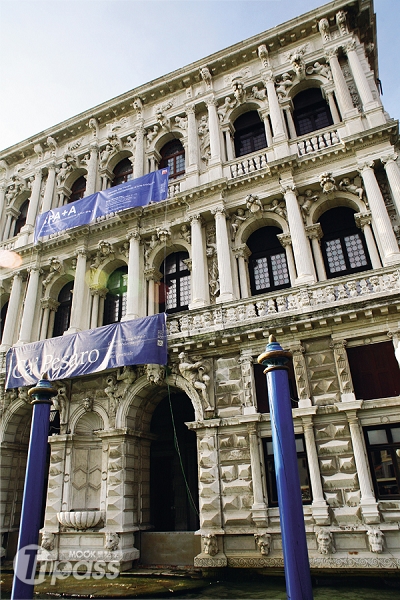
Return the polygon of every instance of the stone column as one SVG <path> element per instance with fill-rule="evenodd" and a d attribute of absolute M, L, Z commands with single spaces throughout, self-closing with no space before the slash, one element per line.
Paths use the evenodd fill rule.
<path fill-rule="evenodd" d="M 45 297 L 41 299 L 42 313 L 42 318 L 39 337 L 40 341 L 47 339 L 48 335 L 48 331 L 53 330 L 53 328 L 55 313 L 60 303 L 49 297 Z"/>
<path fill-rule="evenodd" d="M 312 405 L 311 401 L 310 388 L 308 378 L 306 362 L 304 357 L 305 349 L 300 342 L 295 342 L 294 345 L 290 345 L 290 350 L 293 356 L 293 367 L 295 376 L 297 392 L 298 392 L 299 401 L 298 408 L 310 408 Z"/>
<path fill-rule="evenodd" d="M 5 352 L 13 345 L 14 339 L 14 335 L 20 309 L 22 286 L 22 277 L 21 273 L 16 273 L 13 278 L 12 286 L 8 304 L 8 308 L 5 320 L 2 339 L 1 342 L 0 351 Z"/>
<path fill-rule="evenodd" d="M 292 286 L 295 285 L 296 279 L 297 278 L 292 246 L 292 240 L 290 234 L 278 234 L 277 237 L 285 250 L 287 263 L 288 266 L 290 282 Z"/>
<path fill-rule="evenodd" d="M 3 235 L 3 240 L 7 240 L 10 236 L 10 233 L 13 220 L 14 219 L 16 218 L 15 210 L 12 208 L 8 208 L 6 211 L 6 220 Z"/>
<path fill-rule="evenodd" d="M 5 202 L 5 197 L 6 187 L 5 183 L 1 183 L 0 186 L 0 224 L 1 222 L 1 216 L 3 215 L 3 211 Z"/>
<path fill-rule="evenodd" d="M 54 192 L 55 183 L 56 177 L 56 163 L 53 161 L 47 165 L 48 172 L 43 201 L 41 212 L 43 213 L 49 211 L 52 207 L 52 203 Z"/>
<path fill-rule="evenodd" d="M 400 263 L 400 255 L 398 245 L 392 226 L 373 168 L 374 162 L 366 160 L 358 166 L 362 177 L 372 216 L 372 222 L 376 237 L 379 239 L 379 244 L 383 255 L 382 258 L 384 266 L 387 266 Z"/>
<path fill-rule="evenodd" d="M 338 377 L 342 401 L 344 402 L 355 401 L 355 398 L 350 369 L 346 350 L 347 340 L 333 340 L 330 346 L 333 350 L 336 369 Z"/>
<path fill-rule="evenodd" d="M 162 277 L 162 275 L 156 268 L 145 269 L 144 275 L 148 283 L 147 306 L 147 316 L 151 316 L 155 314 L 158 309 L 158 284 Z"/>
<path fill-rule="evenodd" d="M 29 269 L 29 275 L 22 316 L 18 344 L 20 345 L 31 342 L 32 330 L 34 319 L 36 305 L 39 285 L 39 279 L 41 271 L 38 267 L 33 267 Z"/>
<path fill-rule="evenodd" d="M 72 301 L 70 325 L 67 333 L 78 333 L 81 329 L 81 316 L 84 309 L 84 302 L 86 283 L 86 250 L 82 248 L 78 250 L 75 278 L 72 297 Z"/>
<path fill-rule="evenodd" d="M 234 146 L 233 140 L 232 137 L 232 126 L 229 122 L 223 126 L 223 132 L 225 141 L 226 153 L 226 158 L 228 162 L 229 162 L 235 159 Z"/>
<path fill-rule="evenodd" d="M 357 473 L 360 489 L 361 498 L 360 502 L 362 515 L 366 524 L 379 523 L 380 519 L 378 504 L 375 498 L 367 461 L 367 454 L 357 415 L 357 411 L 362 407 L 363 401 L 359 400 L 357 401 L 335 404 L 339 411 L 345 411 L 348 420 L 350 431 Z"/>
<path fill-rule="evenodd" d="M 272 123 L 273 139 L 274 143 L 286 140 L 285 128 L 281 110 L 276 92 L 274 80 L 273 76 L 271 71 L 266 78 L 265 83 L 269 105 L 271 122 Z"/>
<path fill-rule="evenodd" d="M 257 527 L 268 527 L 268 511 L 264 496 L 261 466 L 261 461 L 258 435 L 256 422 L 251 423 L 248 423 L 247 428 L 249 436 L 249 445 L 252 476 L 253 488 L 253 494 L 254 502 L 252 506 L 252 519 L 255 523 Z"/>
<path fill-rule="evenodd" d="M 364 234 L 373 270 L 381 268 L 381 263 L 373 234 L 371 227 L 372 218 L 370 213 L 372 212 L 368 211 L 364 213 L 356 213 L 354 216 L 356 224 L 362 230 Z"/>
<path fill-rule="evenodd" d="M 86 187 L 84 195 L 85 197 L 94 194 L 96 191 L 96 185 L 98 165 L 98 152 L 99 148 L 97 142 L 92 142 L 90 145 L 90 156 L 89 160 L 87 164 L 87 168 Z"/>
<path fill-rule="evenodd" d="M 234 253 L 238 263 L 239 280 L 240 292 L 240 296 L 242 299 L 250 297 L 249 273 L 248 272 L 248 259 L 251 254 L 251 252 L 245 243 L 244 245 L 234 249 Z"/>
<path fill-rule="evenodd" d="M 35 169 L 35 177 L 32 186 L 31 195 L 29 200 L 29 204 L 26 221 L 25 227 L 32 228 L 35 224 L 36 217 L 38 213 L 38 209 L 40 197 L 41 186 L 43 174 L 43 170 L 40 166 L 39 168 Z"/>
<path fill-rule="evenodd" d="M 293 183 L 288 180 L 286 181 L 281 181 L 282 191 L 284 195 L 287 210 L 289 227 L 297 273 L 296 285 L 306 284 L 316 282 L 313 273 L 313 268 L 311 260 L 309 243 L 306 237 L 304 226 Z"/>
<path fill-rule="evenodd" d="M 210 154 L 211 152 L 210 162 L 221 162 L 221 141 L 220 136 L 219 121 L 217 111 L 217 103 L 216 99 L 212 96 L 206 100 L 208 112 L 208 121 L 210 137 Z"/>
<path fill-rule="evenodd" d="M 140 265 L 140 238 L 139 229 L 135 228 L 128 234 L 129 244 L 128 274 L 127 295 L 127 304 L 126 315 L 120 320 L 124 321 L 139 318 L 139 313 L 140 294 L 144 289 L 144 285 L 143 274 Z"/>
<path fill-rule="evenodd" d="M 196 122 L 195 109 L 195 105 L 186 105 L 186 112 L 188 120 L 188 129 L 187 127 L 188 140 L 187 167 L 195 166 L 197 169 L 198 163 L 198 139 Z"/>
<path fill-rule="evenodd" d="M 308 416 L 301 416 L 303 427 L 310 477 L 310 481 L 312 493 L 312 515 L 317 525 L 326 525 L 330 523 L 329 512 L 329 508 L 325 499 L 323 491 L 319 466 L 318 454 L 317 454 L 313 424 L 313 417 L 312 415 L 316 413 L 317 407 L 307 408 Z"/>
<path fill-rule="evenodd" d="M 345 79 L 337 57 L 338 50 L 337 48 L 333 48 L 327 51 L 326 58 L 329 63 L 331 70 L 336 92 L 336 96 L 341 114 L 344 120 L 348 115 L 353 116 L 357 113 L 357 109 L 354 108 L 351 96 Z"/>
<path fill-rule="evenodd" d="M 347 55 L 350 67 L 363 107 L 364 111 L 372 108 L 376 108 L 378 104 L 374 99 L 367 78 L 365 74 L 356 50 L 356 40 L 351 40 L 344 48 Z"/>
<path fill-rule="evenodd" d="M 217 256 L 220 287 L 220 294 L 216 301 L 219 303 L 226 302 L 234 300 L 232 272 L 229 241 L 225 211 L 222 207 L 218 207 L 211 211 L 215 216 L 216 230 L 216 236 Z"/>
<path fill-rule="evenodd" d="M 333 121 L 335 125 L 340 123 L 341 119 L 338 111 L 335 99 L 334 90 L 326 90 L 325 93 L 329 106 Z"/>
<path fill-rule="evenodd" d="M 320 243 L 321 238 L 323 237 L 323 233 L 320 224 L 316 223 L 317 224 L 311 225 L 306 227 L 306 233 L 310 240 L 311 239 L 312 250 L 314 258 L 318 280 L 321 281 L 325 281 L 327 278 L 325 267 L 322 254 Z"/>
<path fill-rule="evenodd" d="M 286 115 L 286 119 L 288 128 L 289 139 L 295 139 L 297 136 L 297 134 L 292 114 L 291 108 L 289 104 L 291 100 L 286 100 L 284 104 L 282 104 L 282 108 Z"/>
<path fill-rule="evenodd" d="M 144 123 L 141 119 L 136 128 L 136 140 L 135 157 L 133 175 L 134 179 L 141 177 L 144 173 L 144 138 L 145 132 Z"/>
<path fill-rule="evenodd" d="M 202 228 L 202 221 L 200 215 L 197 214 L 190 217 L 191 229 L 192 265 L 191 288 L 191 298 L 190 309 L 199 308 L 209 304 L 209 291 L 207 281 L 207 269 L 206 252 L 204 236 Z"/>
<path fill-rule="evenodd" d="M 270 120 L 269 113 L 269 109 L 263 109 L 263 110 L 259 112 L 262 118 L 264 125 L 267 143 L 267 145 L 270 149 L 273 143 L 273 138 Z"/>
<path fill-rule="evenodd" d="M 385 165 L 384 166 L 392 195 L 394 203 L 396 207 L 398 215 L 400 215 L 400 170 L 398 165 L 396 161 L 398 156 L 396 153 L 394 153 L 381 158 L 381 162 Z"/>

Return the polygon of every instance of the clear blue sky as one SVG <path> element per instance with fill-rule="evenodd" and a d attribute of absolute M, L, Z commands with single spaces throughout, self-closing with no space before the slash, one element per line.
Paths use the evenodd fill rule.
<path fill-rule="evenodd" d="M 0 95 L 0 149 L 6 148 L 66 119 L 131 89 L 244 39 L 261 32 L 325 3 L 320 0 L 0 0 L 0 77 L 2 91 Z M 375 11 L 377 15 L 380 74 L 384 91 L 383 102 L 391 117 L 399 117 L 400 94 L 398 54 L 400 23 L 400 0 L 375 0 Z"/>

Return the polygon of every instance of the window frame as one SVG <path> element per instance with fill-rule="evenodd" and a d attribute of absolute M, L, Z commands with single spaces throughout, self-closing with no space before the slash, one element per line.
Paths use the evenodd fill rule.
<path fill-rule="evenodd" d="M 82 175 L 81 174 L 75 181 L 71 187 L 71 193 L 68 199 L 67 204 L 69 204 L 83 198 L 86 191 L 86 187 L 87 183 L 86 178 Z M 84 180 L 86 186 L 80 185 L 82 186 L 78 187 L 79 181 L 82 185 Z"/>
<path fill-rule="evenodd" d="M 311 133 L 330 127 L 334 124 L 332 114 L 329 105 L 323 97 L 320 88 L 311 88 L 313 87 L 300 91 L 293 99 L 293 119 L 297 136 L 300 137 L 308 135 Z M 321 98 L 317 100 L 310 101 L 308 105 L 302 106 L 298 108 L 295 107 L 296 99 L 300 94 L 304 94 L 311 90 L 319 90 Z M 326 116 L 327 123 L 320 127 L 317 124 L 318 117 L 323 114 Z M 311 127 L 305 127 L 305 131 L 301 131 L 302 123 L 307 119 Z"/>
<path fill-rule="evenodd" d="M 279 507 L 274 458 L 274 454 L 268 452 L 268 443 L 272 443 L 272 437 L 262 438 L 262 443 L 264 456 L 265 472 L 265 477 L 268 499 L 268 505 L 272 507 Z M 299 475 L 303 507 L 311 504 L 313 500 L 310 474 L 304 434 L 295 434 L 296 445 L 297 461 L 299 467 L 299 461 L 303 462 L 302 468 L 304 469 L 304 474 L 307 480 L 307 485 L 301 485 L 302 475 L 299 468 Z M 303 447 L 302 451 L 297 450 L 298 441 L 301 440 Z M 308 490 L 308 494 L 306 494 L 305 490 Z"/>
<path fill-rule="evenodd" d="M 111 187 L 116 187 L 116 186 L 131 180 L 133 179 L 133 166 L 131 162 L 127 156 L 117 163 L 113 170 L 114 177 L 111 183 Z M 125 165 L 127 166 L 126 170 L 123 170 Z M 118 167 L 120 167 L 120 172 L 118 172 Z M 129 168 L 128 162 L 131 164 Z"/>
<path fill-rule="evenodd" d="M 103 325 L 108 325 L 120 322 L 122 318 L 126 315 L 127 306 L 128 268 L 127 266 L 121 266 L 114 270 L 109 276 L 107 282 L 107 287 L 108 291 L 105 297 L 104 302 Z M 109 283 L 112 277 L 116 277 L 120 273 L 121 275 L 119 285 L 111 288 L 109 287 Z M 111 320 L 109 317 L 111 313 L 115 316 L 117 316 L 117 320 Z M 124 278 L 126 281 L 126 285 L 124 285 Z"/>
<path fill-rule="evenodd" d="M 163 275 L 160 284 L 160 294 L 159 311 L 171 314 L 183 311 L 188 309 L 191 295 L 191 276 L 189 268 L 180 269 L 180 262 L 190 259 L 187 251 L 179 251 L 170 254 L 166 257 L 161 266 L 160 269 Z M 189 301 L 187 305 L 180 304 L 181 292 L 181 280 L 187 277 L 189 278 Z M 167 308 L 168 300 L 168 287 L 172 281 L 176 281 L 176 297 L 177 301 L 175 306 L 171 308 Z M 171 273 L 166 273 L 167 262 L 171 257 L 175 257 L 175 271 Z M 161 297 L 163 294 L 164 298 Z"/>
<path fill-rule="evenodd" d="M 56 312 L 54 321 L 52 337 L 57 337 L 61 336 L 69 329 L 70 325 L 72 305 L 73 294 L 74 280 L 69 281 L 61 289 L 58 295 L 58 299 L 59 305 Z M 68 286 L 69 288 L 69 298 L 65 300 L 61 300 L 59 299 L 61 295 Z"/>
<path fill-rule="evenodd" d="M 264 123 L 259 117 L 257 111 L 249 111 L 239 116 L 233 124 L 235 129 L 234 136 L 235 157 L 238 158 L 245 156 L 254 152 L 259 152 L 268 147 Z M 259 120 L 258 122 L 250 123 L 247 125 L 241 123 L 246 121 L 244 120 L 246 115 L 250 116 L 256 112 Z M 251 150 L 245 152 L 242 146 L 243 141 L 250 141 Z M 255 147 L 258 145 L 255 141 L 263 136 L 262 144 L 259 148 Z M 239 126 L 236 125 L 240 119 Z"/>
<path fill-rule="evenodd" d="M 186 171 L 185 149 L 182 143 L 179 139 L 175 138 L 163 146 L 160 153 L 161 155 L 161 159 L 159 165 L 159 169 L 163 168 L 170 167 L 169 179 L 173 179 L 184 175 Z M 181 156 L 183 156 L 183 170 L 177 171 L 177 159 Z M 172 148 L 175 143 L 177 148 L 179 143 L 181 149 L 171 153 L 167 154 L 169 148 Z M 170 161 L 172 160 L 172 166 Z"/>
<path fill-rule="evenodd" d="M 393 442 L 392 429 L 400 429 L 400 423 L 389 423 L 391 424 L 379 425 L 375 425 L 364 427 L 363 430 L 373 486 L 374 486 L 375 496 L 377 500 L 391 500 L 400 499 L 400 460 L 397 461 L 397 451 L 400 452 L 400 442 Z M 379 480 L 376 476 L 377 465 L 374 463 L 373 452 L 383 452 L 390 452 L 394 475 L 394 478 L 383 478 L 386 479 L 395 479 L 397 487 L 397 493 L 393 494 L 387 494 L 381 493 L 380 488 Z M 387 443 L 378 443 L 374 444 L 370 442 L 368 435 L 370 431 L 379 431 L 385 430 L 388 441 Z"/>
<path fill-rule="evenodd" d="M 260 250 L 253 251 L 251 248 L 252 244 L 251 237 L 261 231 L 271 228 L 272 226 L 264 226 L 252 233 L 247 240 L 247 245 L 251 253 L 248 262 L 248 270 L 249 274 L 251 295 L 254 296 L 271 292 L 291 287 L 290 273 L 285 250 L 281 245 L 278 239 L 276 231 L 265 231 L 265 237 L 269 233 L 276 238 L 276 245 Z M 256 289 L 255 266 L 259 260 L 265 258 L 268 273 L 268 277 L 271 284 L 270 287 Z M 275 285 L 274 281 L 273 266 L 272 259 L 276 256 L 282 256 L 286 268 L 287 278 L 287 282 L 281 284 Z M 255 246 L 259 240 L 254 238 L 253 241 Z M 279 228 L 273 226 L 273 230 L 279 230 Z"/>

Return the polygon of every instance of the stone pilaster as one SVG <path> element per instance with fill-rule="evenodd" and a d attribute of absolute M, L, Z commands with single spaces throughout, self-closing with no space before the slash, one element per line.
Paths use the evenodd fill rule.
<path fill-rule="evenodd" d="M 77 258 L 76 271 L 75 276 L 73 292 L 71 312 L 70 326 L 67 333 L 76 333 L 82 329 L 81 319 L 82 317 L 82 307 L 84 306 L 84 302 L 86 287 L 86 262 L 87 256 L 85 248 L 78 249 Z"/>
<path fill-rule="evenodd" d="M 261 466 L 260 446 L 257 425 L 256 421 L 247 425 L 249 440 L 250 457 L 251 465 L 253 488 L 253 497 L 254 501 L 252 507 L 252 519 L 255 523 L 257 527 L 268 527 L 268 510 L 264 492 L 264 487 Z"/>
<path fill-rule="evenodd" d="M 207 283 L 207 267 L 205 241 L 204 233 L 202 227 L 202 221 L 200 215 L 197 214 L 190 217 L 191 229 L 192 263 L 191 289 L 192 291 L 190 309 L 199 308 L 209 304 L 209 289 Z"/>
<path fill-rule="evenodd" d="M 48 172 L 43 200 L 41 212 L 47 212 L 52 208 L 52 204 L 54 192 L 56 177 L 56 163 L 53 161 L 47 165 Z"/>
<path fill-rule="evenodd" d="M 311 507 L 314 520 L 317 525 L 326 525 L 330 523 L 329 508 L 324 496 L 323 491 L 317 451 L 316 447 L 313 423 L 313 417 L 317 410 L 317 407 L 313 407 L 307 410 L 309 414 L 301 416 L 303 427 L 310 478 L 310 482 L 313 500 Z"/>
<path fill-rule="evenodd" d="M 33 229 L 38 211 L 39 202 L 40 198 L 41 185 L 43 176 L 43 170 L 40 166 L 39 168 L 35 169 L 35 177 L 32 186 L 31 195 L 29 201 L 29 205 L 27 214 L 26 223 L 25 227 L 28 228 L 28 231 Z"/>
<path fill-rule="evenodd" d="M 320 241 L 323 236 L 323 234 L 320 223 L 317 223 L 312 225 L 306 226 L 306 233 L 309 239 L 311 239 L 312 250 L 314 258 L 317 275 L 319 281 L 325 281 L 327 278 L 325 267 L 321 250 Z"/>
<path fill-rule="evenodd" d="M 398 215 L 400 215 L 400 170 L 397 162 L 398 155 L 394 153 L 387 155 L 380 158 L 384 166 L 392 195 L 393 199 Z"/>
<path fill-rule="evenodd" d="M 128 234 L 129 244 L 128 274 L 127 297 L 127 305 L 126 314 L 122 319 L 122 321 L 138 318 L 140 310 L 139 307 L 141 292 L 145 289 L 144 282 L 143 273 L 140 267 L 140 236 L 139 229 L 135 228 Z"/>
<path fill-rule="evenodd" d="M 220 285 L 220 294 L 216 301 L 219 303 L 230 301 L 234 299 L 233 286 L 230 251 L 229 241 L 225 211 L 222 207 L 218 207 L 211 211 L 215 215 L 216 233 L 217 256 Z"/>
<path fill-rule="evenodd" d="M 31 342 L 32 333 L 32 329 L 34 321 L 35 310 L 38 298 L 39 280 L 41 272 L 37 266 L 29 269 L 29 276 L 23 310 L 20 330 L 18 342 L 19 345 Z"/>
<path fill-rule="evenodd" d="M 356 224 L 363 232 L 365 237 L 366 242 L 373 269 L 378 269 L 382 266 L 371 227 L 372 219 L 371 213 L 372 212 L 368 211 L 364 213 L 356 213 L 354 216 Z"/>

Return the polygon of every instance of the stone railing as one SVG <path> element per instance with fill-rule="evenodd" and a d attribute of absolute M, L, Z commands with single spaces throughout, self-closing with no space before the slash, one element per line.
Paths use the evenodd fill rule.
<path fill-rule="evenodd" d="M 376 271 L 321 282 L 308 287 L 298 288 L 290 288 L 233 302 L 223 305 L 214 305 L 194 311 L 186 312 L 180 316 L 170 316 L 167 323 L 168 331 L 171 338 L 199 334 L 209 331 L 214 331 L 232 329 L 239 327 L 243 324 L 264 323 L 277 318 L 297 314 L 308 313 L 314 310 L 344 306 L 351 304 L 353 309 L 357 308 L 354 303 L 363 303 L 365 300 L 388 296 L 400 293 L 400 269 L 381 269 L 378 275 Z"/>
<path fill-rule="evenodd" d="M 180 181 L 176 181 L 174 182 L 170 182 L 168 186 L 168 197 L 169 199 L 174 197 L 176 194 L 180 192 L 181 188 Z"/>
<path fill-rule="evenodd" d="M 341 143 L 338 132 L 335 128 L 334 130 L 315 132 L 315 134 L 311 136 L 304 136 L 300 139 L 297 139 L 297 144 L 298 152 L 299 156 L 307 155 L 311 153 L 316 152 Z"/>
<path fill-rule="evenodd" d="M 264 152 L 260 152 L 249 155 L 244 156 L 229 165 L 230 175 L 231 178 L 234 178 L 249 174 L 258 171 L 267 167 L 267 155 L 265 151 Z"/>
<path fill-rule="evenodd" d="M 14 249 L 17 238 L 18 237 L 13 237 L 13 238 L 0 242 L 0 249 L 3 250 L 12 250 Z"/>

